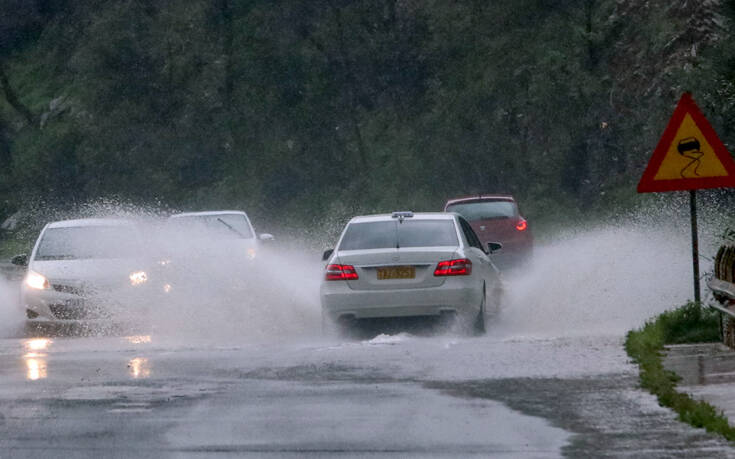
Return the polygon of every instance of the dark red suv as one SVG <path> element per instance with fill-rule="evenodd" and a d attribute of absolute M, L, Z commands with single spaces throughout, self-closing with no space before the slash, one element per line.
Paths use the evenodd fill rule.
<path fill-rule="evenodd" d="M 504 248 L 492 258 L 502 267 L 512 267 L 523 263 L 530 259 L 533 249 L 533 237 L 528 221 L 520 215 L 518 206 L 514 198 L 509 195 L 476 195 L 467 197 L 452 199 L 445 204 L 444 210 L 448 212 L 455 212 L 463 216 L 469 222 L 484 246 L 489 242 L 500 242 Z"/>

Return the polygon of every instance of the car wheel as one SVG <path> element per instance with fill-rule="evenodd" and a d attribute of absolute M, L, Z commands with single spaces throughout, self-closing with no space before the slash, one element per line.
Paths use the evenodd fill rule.
<path fill-rule="evenodd" d="M 473 330 L 475 335 L 484 335 L 486 331 L 485 317 L 486 295 L 484 289 L 483 290 L 482 301 L 480 306 L 480 310 L 476 318 L 474 323 Z"/>
<path fill-rule="evenodd" d="M 26 309 L 26 317 L 29 319 L 34 319 L 39 317 L 39 314 L 36 312 L 29 309 Z"/>

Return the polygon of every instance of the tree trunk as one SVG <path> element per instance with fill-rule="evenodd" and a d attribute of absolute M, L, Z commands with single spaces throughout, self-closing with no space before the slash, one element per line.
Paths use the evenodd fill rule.
<path fill-rule="evenodd" d="M 36 118 L 27 106 L 24 105 L 19 99 L 9 82 L 3 67 L 2 63 L 0 63 L 0 85 L 6 99 L 10 106 L 20 114 L 30 125 L 35 126 L 36 124 Z"/>

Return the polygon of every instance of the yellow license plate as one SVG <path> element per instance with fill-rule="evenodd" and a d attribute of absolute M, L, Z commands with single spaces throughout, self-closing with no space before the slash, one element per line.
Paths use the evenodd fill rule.
<path fill-rule="evenodd" d="M 403 279 L 415 279 L 415 266 L 397 266 L 393 267 L 377 268 L 377 280 Z"/>

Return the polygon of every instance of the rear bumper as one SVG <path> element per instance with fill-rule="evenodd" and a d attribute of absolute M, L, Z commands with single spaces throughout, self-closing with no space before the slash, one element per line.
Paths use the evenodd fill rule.
<path fill-rule="evenodd" d="M 321 290 L 322 312 L 331 319 L 336 320 L 342 317 L 352 317 L 357 319 L 370 318 L 383 318 L 417 316 L 435 316 L 444 313 L 454 312 L 460 315 L 476 315 L 479 311 L 483 293 L 482 287 L 456 279 L 449 279 L 441 286 L 432 288 L 389 290 L 351 290 L 343 281 L 323 282 Z"/>

